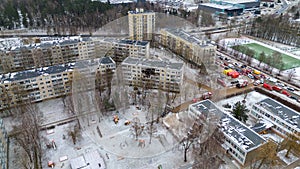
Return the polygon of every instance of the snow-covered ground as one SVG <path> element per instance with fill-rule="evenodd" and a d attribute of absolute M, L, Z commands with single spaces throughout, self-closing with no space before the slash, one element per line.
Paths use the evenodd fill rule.
<path fill-rule="evenodd" d="M 278 153 L 277 155 L 279 156 L 281 160 L 282 160 L 288 165 L 299 159 L 299 157 L 297 157 L 291 153 L 289 153 L 289 157 L 287 157 L 289 158 L 285 157 L 285 155 L 287 151 L 285 148 L 284 150 L 283 150 L 279 152 Z"/>

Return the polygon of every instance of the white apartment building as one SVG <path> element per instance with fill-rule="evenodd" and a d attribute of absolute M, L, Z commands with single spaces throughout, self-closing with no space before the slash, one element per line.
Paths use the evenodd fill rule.
<path fill-rule="evenodd" d="M 182 84 L 183 74 L 183 63 L 172 63 L 163 61 L 146 59 L 138 58 L 128 57 L 121 63 L 123 73 L 123 77 L 128 85 L 145 87 L 148 88 L 161 89 L 166 91 L 175 92 L 180 92 L 180 88 Z"/>
<path fill-rule="evenodd" d="M 208 113 L 214 113 L 214 115 L 220 117 L 220 121 L 219 124 L 225 136 L 225 141 L 222 146 L 227 153 L 229 154 L 243 166 L 249 165 L 255 158 L 256 153 L 258 148 L 266 143 L 266 140 L 254 131 L 235 118 L 229 114 L 225 113 L 218 108 L 212 101 L 208 100 L 204 100 L 190 105 L 188 111 L 192 117 L 207 116 Z"/>
<path fill-rule="evenodd" d="M 0 76 L 0 110 L 9 108 L 18 104 L 23 101 L 29 100 L 33 102 L 41 101 L 47 99 L 58 97 L 68 94 L 72 92 L 72 81 L 74 77 L 74 70 L 80 70 L 80 65 L 86 65 L 88 69 L 92 64 L 97 66 L 94 70 L 94 72 L 86 72 L 85 76 L 94 76 L 96 82 L 96 74 L 105 74 L 108 69 L 112 69 L 111 73 L 115 68 L 115 63 L 110 57 L 106 57 L 95 59 L 90 61 L 86 60 L 83 62 L 65 64 L 46 67 L 30 70 L 18 72 L 5 74 Z M 99 85 L 106 85 L 105 80 L 100 83 L 95 82 L 96 88 L 98 84 Z M 9 112 L 6 112 L 0 116 L 8 115 Z M 87 64 L 84 64 L 84 62 L 91 62 Z"/>
<path fill-rule="evenodd" d="M 300 113 L 270 98 L 267 98 L 253 105 L 251 111 L 250 115 L 257 119 L 261 118 L 267 120 L 273 124 L 274 126 L 272 129 L 282 136 L 285 136 L 290 133 L 294 133 L 296 137 L 300 138 Z"/>
<path fill-rule="evenodd" d="M 154 33 L 155 29 L 155 13 L 152 11 L 144 11 L 142 8 L 138 8 L 134 11 L 128 11 L 129 32 L 130 39 L 135 40 L 152 40 L 152 34 Z"/>

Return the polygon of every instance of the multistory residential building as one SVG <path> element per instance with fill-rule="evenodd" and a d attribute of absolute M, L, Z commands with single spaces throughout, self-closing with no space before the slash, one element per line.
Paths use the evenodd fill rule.
<path fill-rule="evenodd" d="M 155 29 L 155 13 L 152 11 L 143 11 L 145 10 L 141 8 L 137 8 L 135 11 L 130 11 L 128 12 L 129 32 L 130 39 L 135 40 L 152 40 L 152 34 L 154 33 Z"/>
<path fill-rule="evenodd" d="M 233 157 L 237 161 L 243 166 L 246 166 L 254 162 L 255 159 L 260 147 L 267 145 L 264 143 L 270 143 L 254 131 L 238 120 L 229 114 L 225 113 L 216 106 L 212 101 L 208 100 L 205 100 L 192 104 L 189 107 L 188 112 L 191 117 L 196 119 L 202 116 L 207 117 L 210 113 L 211 117 L 215 116 L 216 119 L 220 118 L 219 122 L 219 126 L 223 133 L 225 137 L 224 143 L 222 145 L 225 151 Z M 274 144 L 276 143 L 271 142 Z"/>
<path fill-rule="evenodd" d="M 125 40 L 121 40 L 114 44 L 114 60 L 117 62 L 121 62 L 127 57 L 145 58 L 149 58 L 150 48 L 150 43 L 146 41 Z"/>
<path fill-rule="evenodd" d="M 148 58 L 149 58 L 150 52 L 150 43 L 147 41 L 138 41 L 126 39 L 120 40 L 106 38 L 106 39 L 94 41 L 96 47 L 96 51 L 99 53 L 112 57 L 113 59 L 116 63 L 120 63 L 127 57 Z"/>
<path fill-rule="evenodd" d="M 8 163 L 8 143 L 7 145 L 8 141 L 8 138 L 7 133 L 5 129 L 4 124 L 2 119 L 0 119 L 0 169 L 7 169 Z"/>
<path fill-rule="evenodd" d="M 212 65 L 214 63 L 216 52 L 216 45 L 212 42 L 208 40 L 202 40 L 180 29 L 162 29 L 160 33 L 161 33 L 160 42 L 162 45 L 171 50 L 175 53 L 179 55 L 184 59 L 189 62 L 198 66 L 201 66 L 203 63 L 205 67 L 206 66 Z"/>
<path fill-rule="evenodd" d="M 82 38 L 77 40 L 75 39 L 70 39 L 57 42 L 53 41 L 52 43 L 48 42 L 43 43 L 39 44 L 33 44 L 20 47 L 16 47 L 4 50 L 1 50 L 0 55 L 0 71 L 3 73 L 13 72 L 26 70 L 40 67 L 57 65 L 58 64 L 63 64 L 73 62 L 80 60 L 90 59 L 98 57 L 103 57 L 95 55 L 95 46 L 94 42 L 87 38 Z"/>
<path fill-rule="evenodd" d="M 273 124 L 272 130 L 276 132 L 280 135 L 284 137 L 288 135 L 289 134 L 293 134 L 300 139 L 300 113 L 276 101 L 270 98 L 267 98 L 253 105 L 251 111 L 250 115 L 255 118 L 258 119 L 262 119 L 267 120 Z"/>
<path fill-rule="evenodd" d="M 68 94 L 72 92 L 72 81 L 74 77 L 74 71 L 82 69 L 90 69 L 92 65 L 96 65 L 95 69 L 91 71 L 87 71 L 86 74 L 81 74 L 85 76 L 85 77 L 94 76 L 93 78 L 96 79 L 96 74 L 100 74 L 105 73 L 108 69 L 112 69 L 111 73 L 115 68 L 115 62 L 109 57 L 100 58 L 91 60 L 86 60 L 82 62 L 71 63 L 46 67 L 30 70 L 5 74 L 0 77 L 0 110 L 7 109 L 25 101 L 35 102 L 62 96 Z M 96 83 L 96 85 L 106 85 L 105 80 L 101 83 Z M 10 112 L 6 111 L 0 116 L 5 116 Z M 84 62 L 89 62 L 92 64 L 84 64 Z M 80 65 L 88 65 L 82 68 Z"/>
<path fill-rule="evenodd" d="M 127 57 L 122 63 L 122 69 L 123 77 L 127 85 L 146 87 L 144 88 L 161 89 L 166 91 L 175 92 L 180 92 L 180 88 L 182 83 L 183 75 L 183 63 L 174 63 L 157 60 L 144 59 L 140 58 Z"/>

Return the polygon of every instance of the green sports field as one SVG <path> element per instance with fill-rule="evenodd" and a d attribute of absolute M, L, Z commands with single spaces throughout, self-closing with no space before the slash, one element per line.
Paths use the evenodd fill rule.
<path fill-rule="evenodd" d="M 256 43 L 248 43 L 250 44 L 245 44 L 241 46 L 245 46 L 255 51 L 255 57 L 257 60 L 261 52 L 263 52 L 267 55 L 272 55 L 272 54 L 274 50 L 271 49 L 264 46 L 260 45 Z M 284 64 L 283 69 L 281 70 L 285 70 L 293 68 L 300 67 L 300 60 L 298 59 L 282 53 L 281 52 L 282 56 L 282 60 Z M 236 50 L 237 49 L 236 46 L 231 47 Z M 280 68 L 278 67 L 274 66 L 278 69 Z M 239 51 L 243 53 L 245 52 L 241 51 Z"/>

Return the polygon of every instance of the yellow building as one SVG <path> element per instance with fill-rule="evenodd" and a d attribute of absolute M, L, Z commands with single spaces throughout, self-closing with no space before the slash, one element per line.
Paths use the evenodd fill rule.
<path fill-rule="evenodd" d="M 90 68 L 90 64 L 96 67 L 94 72 L 89 71 L 90 74 L 85 74 L 85 77 L 94 76 L 95 79 L 98 71 L 102 78 L 106 72 L 105 70 L 109 69 L 114 70 L 115 68 L 115 62 L 109 57 L 105 57 L 92 60 L 86 60 L 81 62 L 58 65 L 36 69 L 12 73 L 5 74 L 0 76 L 0 110 L 8 109 L 21 103 L 28 100 L 32 102 L 36 102 L 51 98 L 60 97 L 64 95 L 68 94 L 72 92 L 72 82 L 74 74 L 74 70 L 81 70 L 80 64 L 85 65 L 82 69 Z M 9 115 L 9 111 L 3 111 L 0 116 L 5 116 Z M 95 85 L 107 85 L 101 81 L 102 82 Z M 82 63 L 84 62 L 89 62 L 86 64 Z"/>
<path fill-rule="evenodd" d="M 180 92 L 180 86 L 182 85 L 183 73 L 183 63 L 172 63 L 164 61 L 146 59 L 138 58 L 128 57 L 121 63 L 122 67 L 123 77 L 127 85 L 138 86 L 153 89 L 160 89 L 171 92 Z"/>
<path fill-rule="evenodd" d="M 134 11 L 130 11 L 128 12 L 129 32 L 130 39 L 135 40 L 152 40 L 152 35 L 155 30 L 155 13 L 151 11 L 145 11 L 141 8 L 138 8 Z"/>
<path fill-rule="evenodd" d="M 160 33 L 161 35 L 160 43 L 164 46 L 168 48 L 178 55 L 182 57 L 187 61 L 196 65 L 199 66 L 202 64 L 207 65 L 211 65 L 213 64 L 215 59 L 216 49 L 217 47 L 211 42 L 207 40 L 201 40 L 194 36 L 189 34 L 182 30 L 174 29 L 162 29 Z"/>

